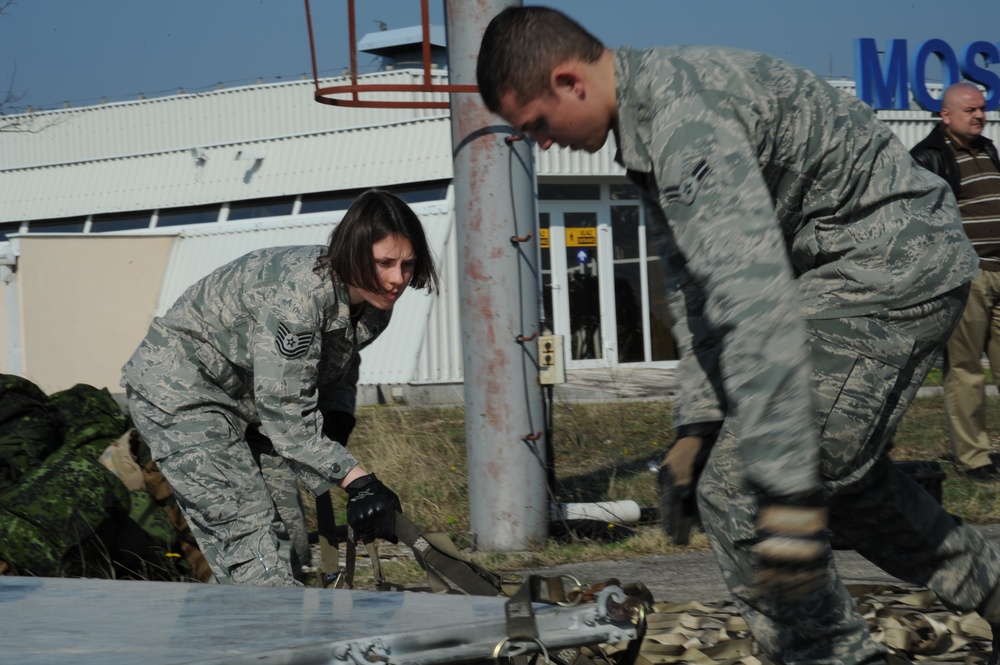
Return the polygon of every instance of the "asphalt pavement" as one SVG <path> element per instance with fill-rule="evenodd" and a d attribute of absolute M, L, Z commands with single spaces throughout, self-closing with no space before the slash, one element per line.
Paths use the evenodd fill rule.
<path fill-rule="evenodd" d="M 617 560 L 604 560 L 563 564 L 558 566 L 522 571 L 541 575 L 569 574 L 589 585 L 615 577 L 623 584 L 641 582 L 650 590 L 656 602 L 679 602 L 684 601 L 715 602 L 724 601 L 730 598 L 719 568 L 711 552 L 707 550 L 699 550 Z M 905 585 L 902 581 L 886 573 L 853 551 L 843 550 L 834 552 L 836 564 L 843 581 L 848 584 L 882 584 Z M 984 536 L 993 541 L 1000 541 L 1000 525 L 975 526 Z"/>

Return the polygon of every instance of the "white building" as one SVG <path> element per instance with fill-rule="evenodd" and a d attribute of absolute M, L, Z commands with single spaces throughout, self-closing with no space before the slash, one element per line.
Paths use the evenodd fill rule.
<path fill-rule="evenodd" d="M 373 186 L 389 188 L 408 200 L 421 218 L 444 273 L 443 290 L 437 298 L 411 291 L 399 302 L 390 329 L 362 355 L 362 401 L 374 400 L 376 392 L 415 401 L 434 401 L 431 388 L 447 387 L 445 399 L 460 399 L 462 377 L 452 177 L 452 151 L 448 110 L 349 109 L 316 103 L 312 80 L 260 85 L 35 113 L 34 122 L 44 131 L 0 135 L 0 372 L 26 376 L 49 393 L 82 382 L 118 391 L 119 370 L 144 335 L 152 317 L 165 311 L 187 286 L 226 261 L 262 246 L 324 242 L 355 194 Z M 546 325 L 564 338 L 566 368 L 639 366 L 668 368 L 676 362 L 659 266 L 646 242 L 644 215 L 636 192 L 613 159 L 613 140 L 595 155 L 554 149 L 535 153 Z M 937 122 L 923 111 L 880 112 L 909 148 Z M 421 70 L 394 69 L 361 76 L 368 83 L 418 83 Z M 436 82 L 445 83 L 445 71 L 435 69 Z M 324 79 L 322 87 L 347 82 Z"/>

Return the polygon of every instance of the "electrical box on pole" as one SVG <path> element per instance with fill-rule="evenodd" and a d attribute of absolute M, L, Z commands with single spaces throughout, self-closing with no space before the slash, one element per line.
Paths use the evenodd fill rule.
<path fill-rule="evenodd" d="M 562 384 L 566 381 L 563 351 L 563 335 L 542 335 L 537 338 L 538 348 L 539 376 L 539 383 L 545 385 Z"/>

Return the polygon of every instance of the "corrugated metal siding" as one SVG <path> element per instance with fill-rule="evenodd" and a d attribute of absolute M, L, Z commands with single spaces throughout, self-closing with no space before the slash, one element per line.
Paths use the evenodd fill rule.
<path fill-rule="evenodd" d="M 924 138 L 939 120 L 929 112 L 921 109 L 914 103 L 911 94 L 910 103 L 910 110 L 877 110 L 877 116 L 891 128 L 908 150 Z M 994 111 L 987 114 L 988 123 L 984 132 L 985 136 L 996 142 L 1000 142 L 1000 112 Z M 854 81 L 848 80 L 830 80 L 831 85 L 851 95 L 856 95 L 856 86 Z M 943 86 L 942 84 L 927 83 L 927 89 L 935 98 L 940 98 Z"/>
<path fill-rule="evenodd" d="M 313 81 L 300 81 L 41 113 L 42 118 L 56 123 L 39 134 L 0 133 L 0 181 L 3 193 L 0 220 L 6 222 L 196 205 L 453 177 L 448 111 L 400 109 L 356 109 L 326 106 L 313 101 Z M 538 177 L 621 177 L 625 172 L 614 162 L 615 144 L 611 137 L 605 147 L 594 155 L 557 148 L 547 151 L 534 150 Z M 894 129 L 908 148 L 918 142 L 937 121 L 924 111 L 883 111 L 878 115 Z M 423 77 L 420 71 L 404 70 L 366 75 L 361 80 L 373 83 L 415 83 Z M 250 172 L 253 162 L 235 160 L 237 152 L 250 146 L 268 152 L 258 171 Z M 993 112 L 985 135 L 1000 141 L 1000 114 Z M 836 87 L 853 94 L 853 81 L 832 81 Z M 193 148 L 200 148 L 206 159 L 202 166 L 194 159 Z M 385 99 L 409 98 L 404 93 L 379 93 Z M 321 84 L 345 83 L 347 79 L 325 79 Z M 423 97 L 445 100 L 445 95 L 420 93 Z M 435 82 L 445 82 L 445 75 L 438 71 Z"/>
<path fill-rule="evenodd" d="M 0 222 L 167 207 L 452 178 L 450 123 L 447 111 L 339 108 L 314 102 L 312 81 L 258 86 L 39 114 L 62 121 L 38 135 L 0 134 Z M 442 292 L 437 298 L 412 291 L 397 304 L 393 326 L 363 354 L 362 384 L 453 383 L 463 382 L 457 251 L 451 194 L 445 204 L 413 206 L 423 221 L 442 271 Z M 332 226 L 343 216 L 341 212 L 198 227 L 181 232 L 168 268 L 160 308 L 161 314 L 187 286 L 223 263 L 255 248 L 284 244 L 325 243 Z M 540 178 L 621 177 L 625 172 L 614 162 L 615 142 L 610 136 L 607 146 L 594 155 L 555 148 L 549 151 L 535 150 L 536 172 Z M 909 148 L 921 139 L 937 121 L 924 111 L 879 112 Z M 236 152 L 249 147 L 267 150 L 260 168 L 246 176 L 254 162 L 236 161 Z M 420 73 L 399 70 L 366 77 L 369 82 L 417 81 Z M 1000 142 L 1000 114 L 991 113 L 986 135 Z M 200 146 L 207 160 L 199 167 L 189 149 Z M 853 82 L 835 82 L 837 86 L 853 93 Z M 407 95 L 392 93 L 383 97 L 399 99 Z"/>
<path fill-rule="evenodd" d="M 447 110 L 409 109 L 375 109 L 336 107 L 314 102 L 314 83 L 310 80 L 249 86 L 216 91 L 37 113 L 37 122 L 47 128 L 39 133 L 4 133 L 0 138 L 0 171 L 15 168 L 146 154 L 201 146 L 234 143 L 422 118 L 447 116 Z M 384 84 L 409 84 L 422 82 L 422 71 L 399 70 L 362 75 L 358 82 Z M 366 99 L 426 99 L 448 101 L 443 93 L 379 93 L 365 96 Z M 348 78 L 320 79 L 321 87 L 347 84 Z M 432 72 L 433 83 L 447 83 L 447 75 L 441 71 Z"/>
<path fill-rule="evenodd" d="M 210 227 L 194 228 L 180 232 L 169 259 L 156 315 L 162 315 L 190 285 L 219 266 L 248 252 L 265 247 L 304 244 L 326 244 L 333 228 L 343 216 L 343 212 L 276 218 L 256 223 L 236 222 Z M 362 352 L 360 383 L 364 385 L 411 383 L 417 375 L 417 360 L 426 335 L 429 331 L 427 323 L 432 308 L 443 296 L 430 296 L 427 292 L 410 290 L 402 297 L 394 308 L 393 322 L 382 336 Z M 453 218 L 450 202 L 412 205 L 423 224 L 428 241 L 436 257 L 445 257 L 448 238 L 453 235 Z"/>
<path fill-rule="evenodd" d="M 386 126 L 352 129 L 204 148 L 202 166 L 189 150 L 178 150 L 148 155 L 0 172 L 5 197 L 0 212 L 0 221 L 15 221 L 215 203 L 227 201 L 404 183 L 416 180 L 449 179 L 452 175 L 450 124 L 446 117 L 406 121 Z M 237 153 L 249 147 L 267 152 L 258 170 L 251 171 L 254 161 L 237 161 Z"/>
<path fill-rule="evenodd" d="M 608 140 L 601 150 L 593 154 L 582 151 L 573 151 L 567 148 L 553 147 L 546 151 L 539 149 L 536 145 L 534 150 L 537 176 L 543 177 L 552 176 L 625 176 L 625 170 L 614 161 L 617 148 L 613 135 L 609 135 Z"/>
<path fill-rule="evenodd" d="M 909 149 L 925 138 L 934 126 L 939 122 L 939 118 L 931 118 L 926 111 L 879 111 L 878 116 L 887 123 L 905 146 Z M 995 142 L 1000 142 L 1000 112 L 988 112 L 987 116 L 988 122 L 982 134 Z"/>
<path fill-rule="evenodd" d="M 464 379 L 463 370 L 463 350 L 461 344 L 461 330 L 458 281 L 459 269 L 456 235 L 456 226 L 453 220 L 443 254 L 438 256 L 441 282 L 441 293 L 432 306 L 425 336 L 420 350 L 417 371 L 412 383 L 420 384 L 462 383 Z"/>

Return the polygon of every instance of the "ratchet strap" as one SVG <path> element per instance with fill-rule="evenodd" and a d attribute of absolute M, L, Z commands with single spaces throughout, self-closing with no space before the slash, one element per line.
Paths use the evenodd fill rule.
<path fill-rule="evenodd" d="M 423 533 L 409 518 L 397 512 L 395 524 L 397 538 L 411 548 L 417 561 L 427 573 L 431 589 L 437 592 L 452 593 L 456 591 L 470 595 L 498 596 L 506 595 L 502 577 L 464 558 L 447 535 L 440 533 Z"/>
<path fill-rule="evenodd" d="M 468 560 L 461 554 L 447 535 L 442 533 L 424 533 L 407 517 L 397 512 L 395 518 L 395 534 L 399 541 L 411 549 L 417 562 L 427 575 L 428 588 L 401 587 L 388 582 L 383 575 L 376 541 L 365 544 L 372 568 L 376 590 L 396 590 L 429 591 L 435 593 L 463 593 L 469 595 L 498 596 L 508 595 L 504 586 L 511 587 L 502 577 Z M 345 557 L 345 569 L 337 579 L 337 588 L 353 588 L 357 547 L 357 534 L 348 526 Z"/>

